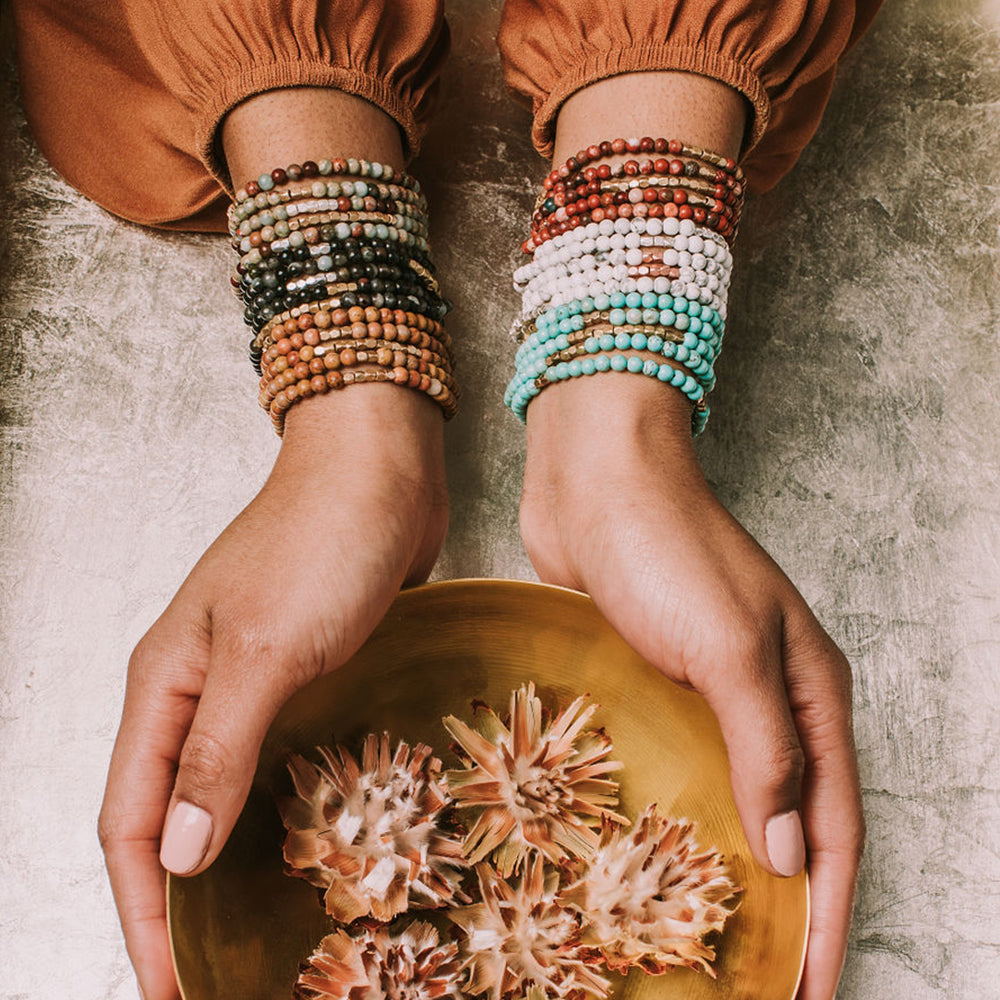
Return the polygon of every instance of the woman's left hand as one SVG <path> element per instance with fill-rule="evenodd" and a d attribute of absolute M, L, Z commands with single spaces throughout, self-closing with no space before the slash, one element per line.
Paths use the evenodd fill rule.
<path fill-rule="evenodd" d="M 718 502 L 701 473 L 690 440 L 689 406 L 680 394 L 635 377 L 600 375 L 550 387 L 531 403 L 528 416 L 528 455 L 521 509 L 522 539 L 541 579 L 587 592 L 627 642 L 672 680 L 701 692 L 715 712 L 728 748 L 733 793 L 749 845 L 758 863 L 775 875 L 794 876 L 807 860 L 811 879 L 812 919 L 800 1000 L 833 1000 L 845 954 L 864 829 L 851 720 L 851 673 L 847 661 L 778 566 Z"/>

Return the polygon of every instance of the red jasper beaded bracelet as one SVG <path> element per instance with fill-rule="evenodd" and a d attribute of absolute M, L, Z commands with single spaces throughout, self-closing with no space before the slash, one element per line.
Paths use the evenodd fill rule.
<path fill-rule="evenodd" d="M 619 138 L 590 145 L 565 161 L 562 165 L 553 169 L 543 181 L 543 187 L 547 190 L 560 181 L 569 177 L 596 161 L 626 154 L 650 153 L 669 154 L 674 157 L 683 156 L 718 167 L 741 183 L 745 182 L 743 172 L 734 159 L 723 157 L 713 152 L 688 145 L 678 140 L 644 137 L 640 139 L 627 139 Z"/>

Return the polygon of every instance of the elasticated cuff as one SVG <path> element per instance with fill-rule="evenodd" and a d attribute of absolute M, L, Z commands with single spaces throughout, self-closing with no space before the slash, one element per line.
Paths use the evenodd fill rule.
<path fill-rule="evenodd" d="M 404 158 L 408 161 L 418 153 L 425 129 L 418 123 L 413 108 L 388 86 L 385 80 L 352 68 L 334 66 L 314 60 L 308 61 L 284 61 L 248 66 L 234 76 L 224 79 L 209 103 L 195 113 L 195 146 L 205 166 L 231 197 L 233 193 L 233 183 L 226 168 L 219 140 L 219 131 L 226 115 L 238 105 L 252 96 L 268 91 L 291 87 L 328 87 L 361 97 L 381 109 L 399 125 L 402 134 Z"/>
<path fill-rule="evenodd" d="M 611 51 L 599 52 L 587 57 L 574 71 L 560 78 L 558 83 L 544 99 L 535 99 L 533 111 L 532 141 L 537 151 L 547 159 L 553 156 L 556 122 L 561 106 L 576 92 L 600 80 L 627 73 L 648 71 L 685 71 L 713 78 L 741 92 L 751 104 L 753 112 L 742 154 L 747 155 L 757 144 L 766 132 L 770 119 L 770 101 L 760 78 L 749 66 L 701 46 L 647 42 Z"/>

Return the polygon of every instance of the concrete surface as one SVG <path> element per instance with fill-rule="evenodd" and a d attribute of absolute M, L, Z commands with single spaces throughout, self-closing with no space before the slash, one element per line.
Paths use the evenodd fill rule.
<path fill-rule="evenodd" d="M 1000 997 L 998 741 L 1000 618 L 998 259 L 1000 208 L 1000 13 L 992 0 L 894 0 L 846 63 L 820 133 L 790 178 L 750 206 L 738 247 L 731 329 L 701 455 L 724 501 L 786 569 L 851 659 L 856 673 L 857 731 L 870 835 L 841 997 L 860 1000 Z M 74 192 L 37 156 L 21 117 L 8 51 L 3 70 L 4 159 L 0 337 L 0 997 L 133 1000 L 135 993 L 95 835 L 95 820 L 118 717 L 127 655 L 202 551 L 261 484 L 278 446 L 257 406 L 238 311 L 225 285 L 230 253 L 221 239 L 149 232 L 109 216 Z M 452 321 L 466 391 L 464 411 L 448 433 L 455 514 L 437 576 L 533 576 L 515 527 L 524 434 L 498 402 L 512 355 L 504 333 L 517 304 L 502 271 L 514 252 L 543 165 L 526 142 L 527 116 L 504 98 L 493 42 L 499 3 L 453 2 L 455 53 L 447 73 L 443 106 L 418 170 L 436 205 L 437 257 L 456 306 Z M 196 351 L 219 373 L 210 391 L 175 392 L 195 349 L 190 339 L 179 353 L 158 329 L 163 312 L 177 328 L 216 330 Z"/>

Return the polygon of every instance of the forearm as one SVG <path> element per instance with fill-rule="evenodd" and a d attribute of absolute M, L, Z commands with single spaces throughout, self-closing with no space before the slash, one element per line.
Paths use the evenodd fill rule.
<path fill-rule="evenodd" d="M 715 163 L 716 170 L 688 169 L 711 194 L 640 199 L 663 206 L 664 222 L 650 241 L 637 197 L 620 226 L 624 201 L 592 203 L 582 185 L 549 188 L 564 199 L 540 214 L 554 223 L 532 233 L 536 249 L 576 226 L 578 233 L 542 255 L 552 268 L 526 269 L 524 288 L 541 273 L 543 285 L 530 301 L 545 329 L 520 357 L 517 406 L 527 405 L 528 455 L 521 509 L 522 538 L 542 579 L 587 591 L 618 632 L 665 675 L 702 693 L 713 708 L 727 743 L 733 792 L 749 845 L 759 864 L 777 876 L 796 876 L 808 859 L 813 910 L 800 1000 L 833 1000 L 845 950 L 863 835 L 858 776 L 851 736 L 850 668 L 784 574 L 713 496 L 698 465 L 691 442 L 692 412 L 715 382 L 711 369 L 720 341 L 730 254 L 722 248 L 723 270 L 695 257 L 714 243 L 713 257 L 736 225 L 736 210 L 722 226 L 726 192 L 718 184 L 740 184 L 730 164 Z M 562 163 L 590 145 L 621 137 L 665 138 L 735 159 L 742 141 L 744 99 L 718 83 L 682 73 L 618 76 L 581 91 L 565 103 L 557 124 L 556 163 Z M 579 281 L 570 266 L 592 246 L 611 266 Z M 669 209 L 676 256 L 656 262 L 656 241 L 666 233 Z M 708 232 L 682 231 L 681 213 L 689 202 L 692 223 L 700 201 Z M 649 289 L 646 247 L 660 279 L 671 281 L 670 295 Z M 655 297 L 641 312 L 642 323 L 627 319 L 632 292 Z M 575 217 L 588 211 L 605 230 L 583 234 Z M 689 264 L 700 281 L 681 281 L 680 271 Z M 632 374 L 605 374 L 613 361 Z M 678 241 L 696 236 L 703 241 L 695 250 Z M 605 367 L 596 367 L 596 348 L 604 352 Z M 642 265 L 627 259 L 642 247 Z"/>

